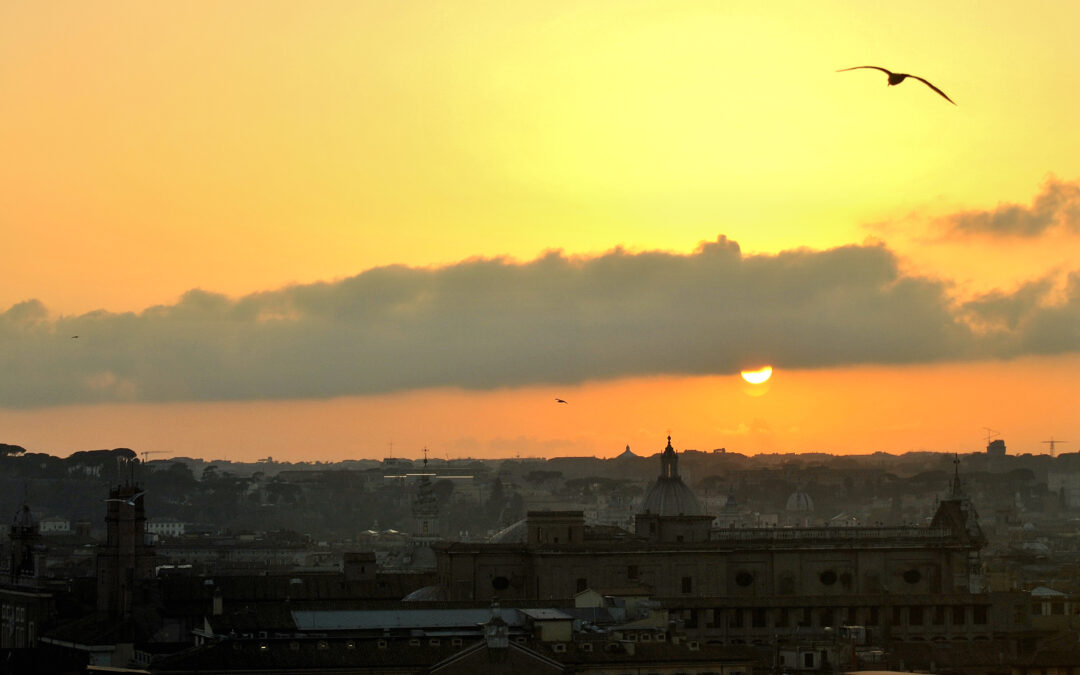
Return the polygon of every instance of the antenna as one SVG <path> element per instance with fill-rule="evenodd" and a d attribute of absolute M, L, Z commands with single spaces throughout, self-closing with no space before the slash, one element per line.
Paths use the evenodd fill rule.
<path fill-rule="evenodd" d="M 1049 444 L 1050 448 L 1050 454 L 1053 458 L 1056 444 L 1068 442 L 1063 440 L 1055 440 L 1051 435 L 1051 439 L 1040 443 Z"/>
<path fill-rule="evenodd" d="M 994 437 L 999 436 L 1001 432 L 992 429 L 988 427 L 982 427 L 987 433 L 987 444 L 988 446 L 993 439 L 994 441 Z"/>

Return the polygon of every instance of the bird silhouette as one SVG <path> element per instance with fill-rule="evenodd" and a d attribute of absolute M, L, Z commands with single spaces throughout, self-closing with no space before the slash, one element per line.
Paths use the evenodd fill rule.
<path fill-rule="evenodd" d="M 129 505 L 134 506 L 136 500 L 145 493 L 145 491 L 141 491 L 128 498 L 109 498 L 104 501 L 109 502 L 121 502 Z"/>
<path fill-rule="evenodd" d="M 884 68 L 876 66 L 860 66 L 849 68 L 841 69 L 835 72 L 843 72 L 858 69 L 875 69 L 886 73 L 888 77 L 888 87 L 899 84 L 909 77 L 922 82 L 935 92 L 954 105 L 958 105 L 952 99 L 941 90 L 928 81 L 921 77 L 905 73 L 895 73 Z"/>
<path fill-rule="evenodd" d="M 555 401 L 558 403 L 566 404 L 568 402 L 560 398 L 555 398 Z"/>
<path fill-rule="evenodd" d="M 78 335 L 75 335 L 71 336 L 71 339 L 78 339 L 79 337 Z"/>

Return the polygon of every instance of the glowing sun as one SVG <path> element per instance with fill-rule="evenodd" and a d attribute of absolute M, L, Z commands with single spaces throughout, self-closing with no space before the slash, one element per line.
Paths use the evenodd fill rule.
<path fill-rule="evenodd" d="M 742 378 L 747 382 L 753 384 L 761 384 L 769 380 L 772 374 L 773 370 L 771 366 L 765 366 L 756 370 L 745 370 L 741 372 Z"/>

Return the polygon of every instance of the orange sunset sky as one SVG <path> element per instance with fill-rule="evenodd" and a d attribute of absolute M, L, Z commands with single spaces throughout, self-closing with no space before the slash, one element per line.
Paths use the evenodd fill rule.
<path fill-rule="evenodd" d="M 177 456 L 302 461 L 393 456 L 523 456 L 652 454 L 672 435 L 675 447 L 757 452 L 978 451 L 992 428 L 1017 452 L 1080 450 L 1080 127 L 1077 123 L 1080 4 L 1061 2 L 919 2 L 915 3 L 630 1 L 290 2 L 10 2 L 0 7 L 0 441 L 54 454 L 119 446 Z M 891 88 L 878 70 L 835 71 L 864 64 L 925 76 L 958 103 L 954 106 L 915 80 Z M 768 364 L 776 369 L 767 384 L 749 385 L 738 372 Z"/>

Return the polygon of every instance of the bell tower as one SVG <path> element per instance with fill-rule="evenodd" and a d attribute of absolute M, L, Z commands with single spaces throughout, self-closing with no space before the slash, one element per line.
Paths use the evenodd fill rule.
<path fill-rule="evenodd" d="M 110 489 L 106 512 L 107 540 L 97 554 L 97 572 L 98 608 L 117 618 L 130 617 L 133 608 L 142 601 L 143 582 L 154 577 L 154 549 L 148 542 L 145 530 L 144 492 L 133 480 Z"/>

